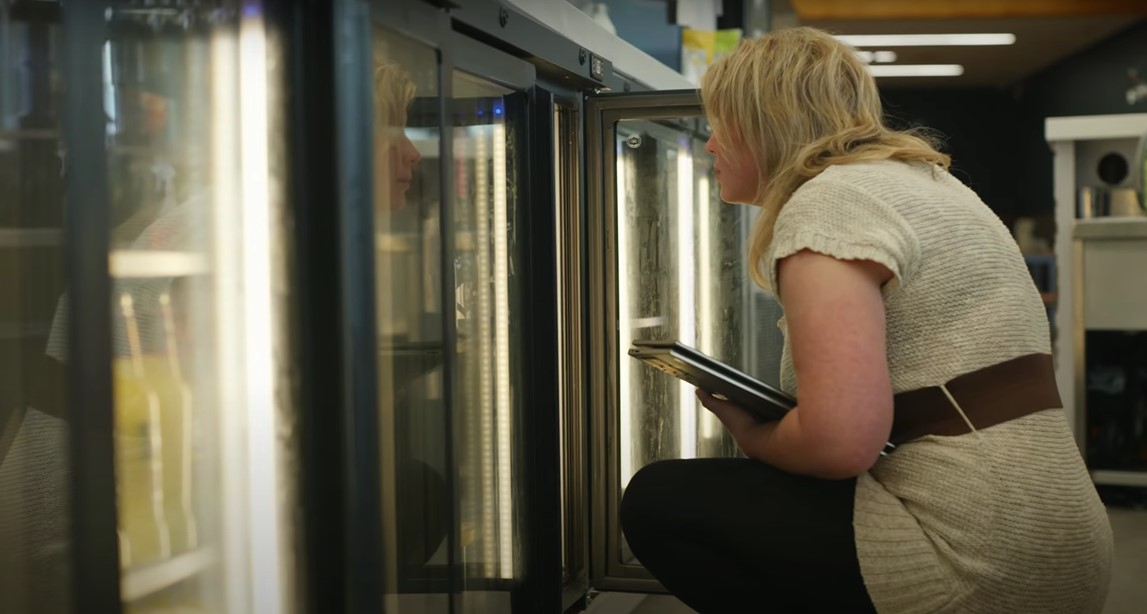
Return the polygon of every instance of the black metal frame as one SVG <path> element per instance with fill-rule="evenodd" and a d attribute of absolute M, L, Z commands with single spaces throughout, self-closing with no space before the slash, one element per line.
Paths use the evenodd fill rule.
<path fill-rule="evenodd" d="M 350 612 L 382 611 L 381 512 L 378 435 L 377 346 L 374 259 L 375 255 L 373 187 L 373 86 L 369 5 L 361 0 L 334 0 L 334 66 L 336 119 L 335 128 L 338 155 L 338 187 L 340 271 L 341 282 L 343 386 L 346 415 L 342 431 L 344 448 L 342 475 L 345 481 L 344 504 L 346 559 L 346 607 Z"/>
<path fill-rule="evenodd" d="M 287 163 L 287 207 L 294 214 L 293 294 L 296 298 L 290 317 L 295 339 L 299 434 L 299 469 L 301 549 L 297 570 L 302 582 L 295 589 L 296 600 L 307 611 L 348 611 L 346 570 L 350 563 L 343 529 L 348 485 L 343 478 L 344 457 L 343 438 L 347 398 L 343 383 L 343 311 L 340 303 L 329 298 L 341 295 L 341 253 L 330 246 L 339 245 L 341 209 L 331 204 L 330 194 L 337 193 L 339 159 L 335 136 L 336 110 L 331 92 L 335 90 L 334 12 L 332 3 L 298 3 L 287 0 L 268 1 L 266 16 L 269 27 L 279 32 L 285 67 L 285 142 Z M 356 602 L 373 602 L 373 598 L 356 597 Z"/>
<path fill-rule="evenodd" d="M 586 433 L 588 428 L 585 388 L 589 362 L 585 347 L 585 324 L 587 320 L 586 285 L 586 211 L 584 206 L 583 163 L 584 124 L 579 95 L 573 104 L 562 101 L 555 138 L 564 139 L 555 152 L 563 176 L 555 205 L 558 215 L 555 246 L 559 251 L 559 340 L 563 370 L 558 379 L 563 411 L 560 437 L 566 449 L 559 472 L 560 480 L 565 469 L 567 482 L 563 486 L 561 504 L 568 530 L 563 548 L 570 554 L 563 561 L 571 575 L 563 580 L 563 607 L 566 611 L 584 601 L 590 588 L 589 500 L 587 483 L 589 450 Z"/>
<path fill-rule="evenodd" d="M 103 9 L 97 2 L 69 2 L 63 5 L 64 71 L 66 81 L 64 134 L 68 148 L 66 238 L 66 260 L 70 282 L 68 412 L 71 467 L 71 500 L 72 602 L 76 611 L 96 611 L 117 614 L 121 611 L 113 434 L 114 418 L 112 395 L 111 286 L 108 264 L 111 226 L 105 146 L 105 122 L 102 105 L 91 104 L 91 93 L 102 90 L 102 48 L 107 32 Z"/>
<path fill-rule="evenodd" d="M 560 434 L 557 339 L 557 281 L 554 233 L 556 212 L 551 199 L 555 193 L 553 160 L 545 153 L 554 151 L 554 95 L 543 88 L 535 87 L 529 92 L 526 109 L 508 109 L 508 117 L 523 116 L 526 120 L 520 124 L 518 142 L 526 145 L 524 170 L 526 181 L 519 221 L 523 229 L 521 247 L 525 255 L 523 346 L 524 410 L 520 423 L 527 436 L 519 440 L 523 447 L 523 483 L 530 485 L 523 508 L 522 531 L 530 547 L 523 568 L 522 584 L 513 594 L 513 610 L 518 613 L 561 611 L 562 590 L 561 505 L 559 440 Z"/>
<path fill-rule="evenodd" d="M 489 45 L 529 61 L 537 67 L 539 73 L 573 81 L 579 89 L 596 89 L 606 86 L 608 79 L 614 75 L 611 60 L 558 35 L 511 4 L 494 0 L 455 0 L 456 8 L 450 12 L 457 30 Z"/>

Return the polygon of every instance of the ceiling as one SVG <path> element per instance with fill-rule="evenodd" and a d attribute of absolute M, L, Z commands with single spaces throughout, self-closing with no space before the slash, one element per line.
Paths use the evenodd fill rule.
<path fill-rule="evenodd" d="M 1013 33 L 1017 40 L 1012 46 L 889 47 L 897 54 L 896 64 L 962 64 L 965 72 L 959 77 L 878 78 L 882 87 L 999 87 L 1014 83 L 1099 42 L 1147 18 L 1147 0 L 790 0 L 774 4 L 774 26 L 807 25 L 843 34 Z"/>

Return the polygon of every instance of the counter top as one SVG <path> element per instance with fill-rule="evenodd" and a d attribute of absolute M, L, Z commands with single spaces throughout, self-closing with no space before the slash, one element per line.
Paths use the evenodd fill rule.
<path fill-rule="evenodd" d="M 1092 240 L 1113 239 L 1135 239 L 1140 238 L 1147 239 L 1147 217 L 1114 217 L 1077 220 L 1074 225 L 1073 238 Z"/>

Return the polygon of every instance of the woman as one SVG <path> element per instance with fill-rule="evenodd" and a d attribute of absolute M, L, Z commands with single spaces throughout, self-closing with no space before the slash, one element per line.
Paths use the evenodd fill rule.
<path fill-rule="evenodd" d="M 376 56 L 374 74 L 375 130 L 374 148 L 375 152 L 374 177 L 376 209 L 379 215 L 404 208 L 407 194 L 412 184 L 414 170 L 422 156 L 404 131 L 407 121 L 408 110 L 415 96 L 415 85 L 397 64 L 381 62 Z"/>
<path fill-rule="evenodd" d="M 709 143 L 724 201 L 762 206 L 749 253 L 755 279 L 775 292 L 783 307 L 782 386 L 799 397 L 798 407 L 777 423 L 758 424 L 741 408 L 698 391 L 701 402 L 723 422 L 747 458 L 670 461 L 649 465 L 631 480 L 622 504 L 622 524 L 633 554 L 671 591 L 700 612 L 1100 612 L 1106 597 L 1113 541 L 1107 519 L 1065 420 L 1055 388 L 1045 310 L 1020 254 L 1006 228 L 973 192 L 947 172 L 949 160 L 922 137 L 885 128 L 876 83 L 852 50 L 821 31 L 795 27 L 749 42 L 711 68 L 702 82 L 702 100 L 714 131 Z M 887 456 L 880 455 L 886 440 L 899 445 Z"/>

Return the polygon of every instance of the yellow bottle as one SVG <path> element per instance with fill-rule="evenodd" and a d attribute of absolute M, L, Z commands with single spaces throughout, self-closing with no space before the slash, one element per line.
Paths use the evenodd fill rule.
<path fill-rule="evenodd" d="M 173 553 L 191 551 L 198 547 L 198 529 L 193 506 L 193 394 L 183 371 L 170 295 L 165 291 L 159 298 L 166 342 L 164 356 L 152 365 L 157 373 L 153 381 L 162 398 L 162 435 L 165 442 L 164 459 L 165 510 L 170 524 Z"/>
<path fill-rule="evenodd" d="M 121 556 L 124 566 L 139 566 L 171 557 L 170 530 L 167 523 L 164 486 L 164 453 L 160 397 L 149 379 L 142 352 L 138 325 L 131 296 L 125 292 L 119 299 L 124 322 L 129 351 L 128 357 L 116 357 L 114 364 L 116 423 L 117 492 L 119 497 L 121 544 L 127 544 L 127 552 Z"/>

